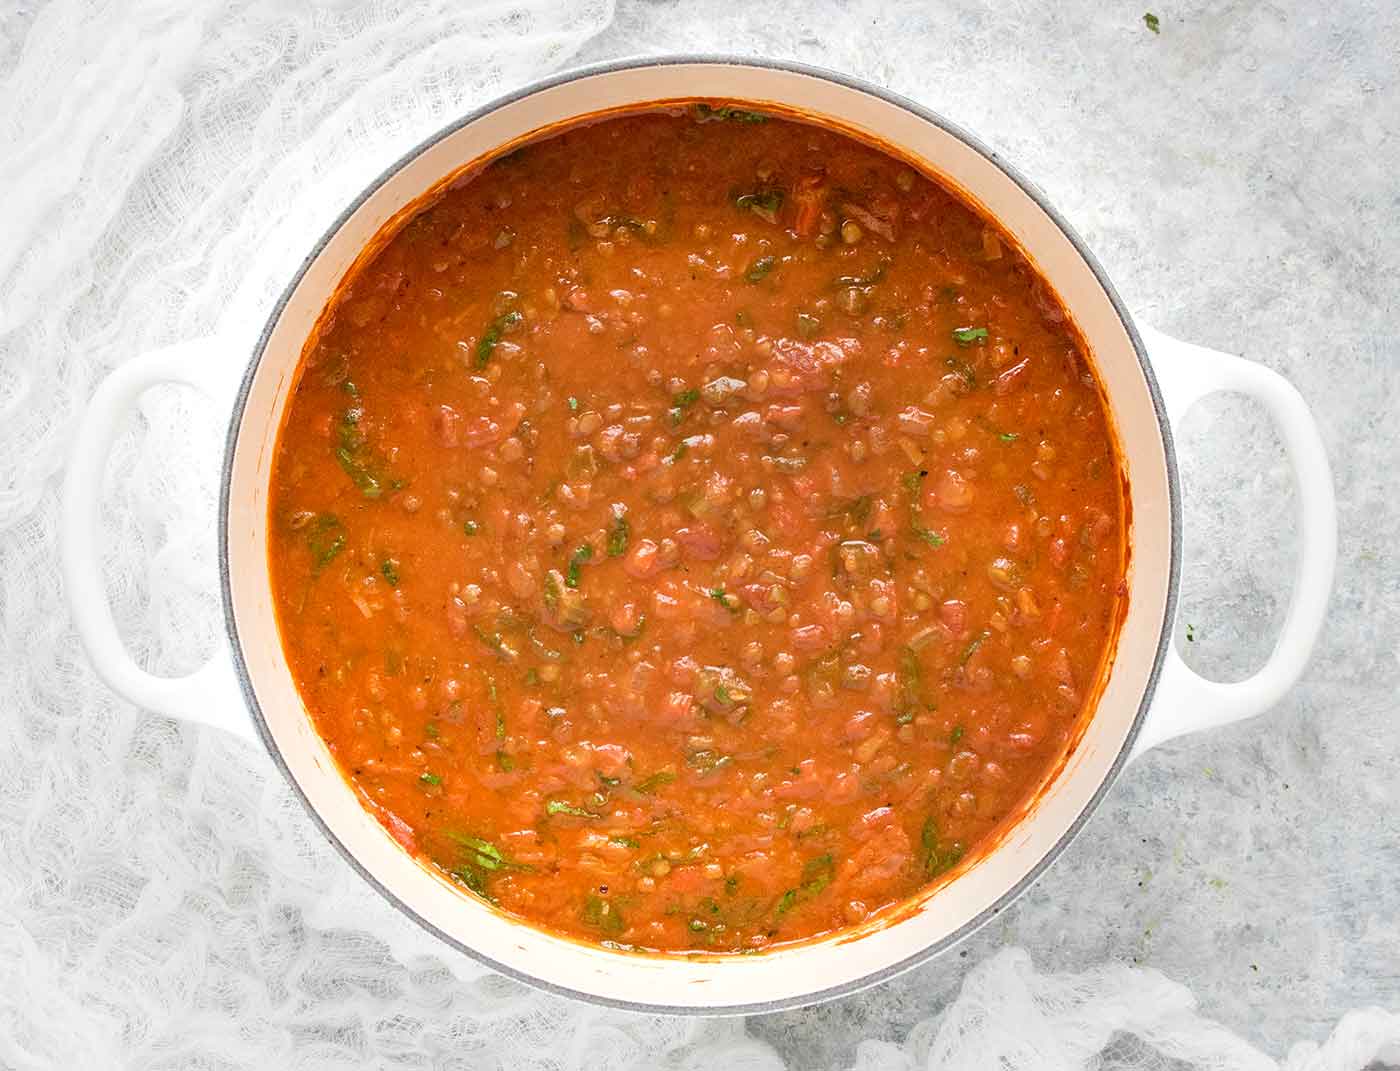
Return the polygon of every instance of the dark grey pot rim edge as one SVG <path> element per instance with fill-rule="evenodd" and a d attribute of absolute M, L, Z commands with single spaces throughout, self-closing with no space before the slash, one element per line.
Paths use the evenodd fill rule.
<path fill-rule="evenodd" d="M 631 57 L 567 69 L 501 96 L 447 124 L 388 166 L 341 212 L 301 262 L 267 318 L 240 383 L 232 411 L 222 467 L 218 521 L 219 570 L 226 629 L 235 672 L 258 735 L 315 825 L 362 879 L 401 912 L 444 943 L 494 971 L 541 990 L 598 1005 L 643 1013 L 683 1016 L 728 1016 L 771 1013 L 813 1005 L 862 991 L 905 972 L 952 948 L 1006 909 L 1053 864 L 1087 823 L 1123 770 L 1150 707 L 1170 644 L 1179 591 L 1181 515 L 1179 479 L 1173 440 L 1162 397 L 1140 336 L 1115 287 L 1083 240 L 1035 185 L 977 136 L 907 97 L 840 72 L 792 61 L 719 54 L 668 54 Z M 1169 497 L 1170 549 L 1167 594 L 1153 663 L 1135 717 L 1116 759 L 1083 809 L 1058 840 L 1015 885 L 957 930 L 888 967 L 832 987 L 769 1001 L 719 1006 L 655 1005 L 604 997 L 563 986 L 496 961 L 435 926 L 383 885 L 334 834 L 304 793 L 286 763 L 261 710 L 242 651 L 233 608 L 229 555 L 228 517 L 233 461 L 249 391 L 272 333 L 303 276 L 348 219 L 375 192 L 414 159 L 449 136 L 490 113 L 543 90 L 589 77 L 637 68 L 679 65 L 742 66 L 801 74 L 857 90 L 905 110 L 960 140 L 1003 172 L 1055 223 L 1094 275 L 1130 339 L 1149 391 L 1163 444 Z"/>

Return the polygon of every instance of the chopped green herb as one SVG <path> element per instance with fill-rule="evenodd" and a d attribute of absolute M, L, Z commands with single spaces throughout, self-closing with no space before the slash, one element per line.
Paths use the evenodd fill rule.
<path fill-rule="evenodd" d="M 934 705 L 927 701 L 924 691 L 922 666 L 913 647 L 905 646 L 900 651 L 896 677 L 896 719 L 898 724 L 907 724 L 912 721 L 917 711 L 921 709 L 932 710 Z"/>
<path fill-rule="evenodd" d="M 491 633 L 478 624 L 473 624 L 473 630 L 479 640 L 502 658 L 508 661 L 513 661 L 517 656 L 517 652 L 510 648 L 499 633 Z"/>
<path fill-rule="evenodd" d="M 675 781 L 677 776 L 675 772 L 668 770 L 661 770 L 649 776 L 635 786 L 637 791 L 647 794 L 653 794 L 660 788 Z"/>
<path fill-rule="evenodd" d="M 629 633 L 620 632 L 614 628 L 613 633 L 625 644 L 633 642 L 639 638 L 643 633 L 645 629 L 647 621 L 647 615 L 644 613 L 640 613 L 637 618 L 635 629 Z"/>
<path fill-rule="evenodd" d="M 920 470 L 916 472 L 907 473 L 901 478 L 902 486 L 912 495 L 909 507 L 910 513 L 911 534 L 916 538 L 935 548 L 944 545 L 946 539 L 940 534 L 924 526 L 919 501 L 919 493 L 922 481 L 927 475 L 927 470 Z"/>
<path fill-rule="evenodd" d="M 947 541 L 940 534 L 916 524 L 912 527 L 912 531 L 915 537 L 934 547 L 940 547 Z"/>
<path fill-rule="evenodd" d="M 305 537 L 313 561 L 313 575 L 318 574 L 336 557 L 342 552 L 346 544 L 346 531 L 342 523 L 335 514 L 323 513 L 314 517 L 307 527 Z"/>
<path fill-rule="evenodd" d="M 523 316 L 518 310 L 511 310 L 497 317 L 483 333 L 477 345 L 475 353 L 475 365 L 478 370 L 486 368 L 503 335 L 524 321 Z"/>
<path fill-rule="evenodd" d="M 421 783 L 430 786 L 437 786 L 441 784 L 442 780 L 441 776 L 426 771 L 421 773 L 419 779 Z"/>
<path fill-rule="evenodd" d="M 488 887 L 489 874 L 471 863 L 464 861 L 450 870 L 451 875 L 458 879 L 472 892 L 489 902 L 495 903 L 495 898 L 491 894 Z"/>
<path fill-rule="evenodd" d="M 1146 28 L 1155 34 L 1160 34 L 1160 21 L 1158 16 L 1152 12 L 1148 12 L 1143 14 L 1143 20 Z"/>
<path fill-rule="evenodd" d="M 366 498 L 376 499 L 382 495 L 386 486 L 395 490 L 403 484 L 385 473 L 385 461 L 369 444 L 368 439 L 360 426 L 364 410 L 357 404 L 346 409 L 337 428 L 337 445 L 333 453 L 342 469 Z"/>
<path fill-rule="evenodd" d="M 817 316 L 803 312 L 799 312 L 796 317 L 796 327 L 798 335 L 803 338 L 808 339 L 815 337 L 821 331 L 821 321 Z"/>
<path fill-rule="evenodd" d="M 1018 433 L 1003 432 L 999 433 L 998 437 L 1002 442 L 1009 443 L 1016 441 L 1019 437 Z"/>
<path fill-rule="evenodd" d="M 971 659 L 977 651 L 990 636 L 989 632 L 983 631 L 971 641 L 962 653 L 959 659 L 959 666 L 965 666 Z"/>
<path fill-rule="evenodd" d="M 588 237 L 587 231 L 581 221 L 571 215 L 567 227 L 567 238 L 570 251 L 577 252 L 586 244 Z"/>
<path fill-rule="evenodd" d="M 492 706 L 495 715 L 496 729 L 496 737 L 499 741 L 506 737 L 506 728 L 504 707 L 500 699 L 494 676 L 484 672 L 489 700 Z"/>
<path fill-rule="evenodd" d="M 599 896 L 590 894 L 585 899 L 581 914 L 582 920 L 587 924 L 606 933 L 615 935 L 621 933 L 625 928 L 625 922 L 622 916 L 611 902 Z"/>
<path fill-rule="evenodd" d="M 950 734 L 949 738 L 950 744 L 955 745 L 960 742 L 965 734 L 965 729 L 963 725 L 959 725 L 954 727 Z"/>
<path fill-rule="evenodd" d="M 675 448 L 669 456 L 669 458 L 673 463 L 679 461 L 685 457 L 689 449 L 689 442 L 683 439 Z"/>
<path fill-rule="evenodd" d="M 696 388 L 692 388 L 676 393 L 673 397 L 673 402 L 676 407 L 683 409 L 688 408 L 696 403 L 700 398 L 700 391 Z"/>
<path fill-rule="evenodd" d="M 836 504 L 829 512 L 827 516 L 834 517 L 847 516 L 851 523 L 858 527 L 863 526 L 869 518 L 872 506 L 872 498 L 868 495 L 863 495 L 849 501 Z"/>
<path fill-rule="evenodd" d="M 835 867 L 833 855 L 827 854 L 808 860 L 804 865 L 800 887 L 786 891 L 778 902 L 776 912 L 780 917 L 802 900 L 809 899 L 819 894 L 830 884 L 834 877 Z"/>
<path fill-rule="evenodd" d="M 735 205 L 740 208 L 749 208 L 756 207 L 770 211 L 775 211 L 780 208 L 784 201 L 784 196 L 781 190 L 771 189 L 762 191 L 741 194 L 735 198 Z"/>
<path fill-rule="evenodd" d="M 508 773 L 513 772 L 515 765 L 513 757 L 504 751 L 498 749 L 496 753 L 496 759 L 499 769 L 503 772 Z"/>
<path fill-rule="evenodd" d="M 562 800 L 548 800 L 546 806 L 546 814 L 552 816 L 561 814 L 576 817 L 594 819 L 600 816 Z"/>
<path fill-rule="evenodd" d="M 581 544 L 573 553 L 570 559 L 568 568 L 565 578 L 565 585 L 570 588 L 578 588 L 581 575 L 581 566 L 593 558 L 593 547 L 589 544 Z"/>
<path fill-rule="evenodd" d="M 473 836 L 449 831 L 445 835 L 462 850 L 458 862 L 449 868 L 450 873 L 461 881 L 468 889 L 487 900 L 494 900 L 488 889 L 489 878 L 497 871 L 510 870 L 529 872 L 535 868 L 511 860 L 497 847 L 489 841 Z"/>
<path fill-rule="evenodd" d="M 468 519 L 464 521 L 463 527 L 464 533 L 468 536 L 474 536 L 478 534 L 480 530 L 480 525 L 474 520 Z"/>
<path fill-rule="evenodd" d="M 436 739 L 440 737 L 440 728 L 436 722 L 428 722 L 425 726 L 425 735 L 430 739 Z"/>
<path fill-rule="evenodd" d="M 960 843 L 954 842 L 945 846 L 941 844 L 936 819 L 931 814 L 924 824 L 921 835 L 921 844 L 924 856 L 924 869 L 927 876 L 932 877 L 942 873 L 954 866 L 963 857 L 964 849 Z"/>
<path fill-rule="evenodd" d="M 512 862 L 491 842 L 473 836 L 449 832 L 447 836 L 475 857 L 476 864 L 484 869 L 490 870 L 509 869 L 528 869 Z"/>
<path fill-rule="evenodd" d="M 750 211 L 767 222 L 777 224 L 778 216 L 784 202 L 784 195 L 780 189 L 767 189 L 743 194 L 734 197 L 737 209 Z"/>
<path fill-rule="evenodd" d="M 752 284 L 756 284 L 768 276 L 776 265 L 777 261 L 776 257 L 772 255 L 765 255 L 752 262 L 745 274 L 746 281 Z"/>
<path fill-rule="evenodd" d="M 635 850 L 640 849 L 641 845 L 637 839 L 626 836 L 613 836 L 609 838 L 612 843 Z"/>
<path fill-rule="evenodd" d="M 890 259 L 882 256 L 868 273 L 862 276 L 854 276 L 846 275 L 837 277 L 834 281 L 834 286 L 841 288 L 866 288 L 877 284 L 882 281 L 891 263 Z"/>
<path fill-rule="evenodd" d="M 381 563 L 380 571 L 384 578 L 389 583 L 391 587 L 397 587 L 399 583 L 400 577 L 398 570 L 398 560 L 391 558 L 386 558 Z"/>
<path fill-rule="evenodd" d="M 1187 642 L 1195 642 L 1195 626 L 1191 623 L 1187 623 L 1185 630 L 1185 635 Z"/>
<path fill-rule="evenodd" d="M 576 397 L 570 396 L 567 399 L 567 405 L 570 411 L 578 411 L 580 403 Z"/>
<path fill-rule="evenodd" d="M 742 608 L 737 596 L 727 592 L 721 587 L 708 590 L 709 596 L 731 613 L 738 614 Z"/>
<path fill-rule="evenodd" d="M 981 327 L 977 328 L 967 327 L 953 329 L 952 336 L 958 345 L 966 347 L 986 340 L 989 333 L 987 328 Z"/>
<path fill-rule="evenodd" d="M 597 474 L 600 467 L 593 445 L 583 444 L 574 449 L 566 464 L 565 476 L 571 481 L 591 482 L 591 478 Z"/>
<path fill-rule="evenodd" d="M 702 775 L 708 775 L 726 767 L 732 763 L 732 757 L 712 750 L 703 749 L 688 753 L 686 759 L 688 765 Z"/>
<path fill-rule="evenodd" d="M 948 357 L 945 361 L 946 366 L 963 379 L 969 388 L 974 388 L 977 384 L 976 374 L 970 365 L 966 362 L 954 357 Z"/>
<path fill-rule="evenodd" d="M 811 896 L 815 895 L 827 887 L 833 879 L 835 870 L 833 857 L 828 854 L 807 861 L 804 865 L 802 880 L 802 890 L 806 895 Z"/>
<path fill-rule="evenodd" d="M 562 660 L 563 656 L 559 650 L 550 647 L 539 638 L 537 628 L 534 622 L 530 621 L 525 624 L 526 636 L 535 652 L 541 657 L 549 661 L 557 662 Z"/>
<path fill-rule="evenodd" d="M 767 121 L 767 116 L 757 112 L 736 108 L 729 105 L 720 105 L 716 106 L 701 102 L 691 105 L 691 116 L 697 122 L 730 121 L 751 124 L 760 124 Z"/>
<path fill-rule="evenodd" d="M 630 531 L 630 526 L 625 516 L 619 514 L 615 516 L 607 544 L 607 554 L 611 557 L 619 557 L 626 553 L 628 547 Z"/>

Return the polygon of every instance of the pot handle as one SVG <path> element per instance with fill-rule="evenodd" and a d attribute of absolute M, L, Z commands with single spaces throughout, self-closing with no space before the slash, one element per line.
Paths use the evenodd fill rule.
<path fill-rule="evenodd" d="M 1133 759 L 1158 744 L 1189 732 L 1225 725 L 1261 713 L 1276 703 L 1301 676 L 1324 622 L 1336 560 L 1336 510 L 1330 466 L 1317 424 L 1302 396 L 1288 381 L 1263 365 L 1175 339 L 1140 324 L 1140 331 L 1161 389 L 1170 426 L 1175 434 L 1188 410 L 1201 398 L 1216 392 L 1239 392 L 1258 400 L 1268 410 L 1282 438 L 1298 487 L 1300 546 L 1291 600 L 1279 638 L 1264 666 L 1251 677 L 1233 684 L 1210 681 L 1188 668 L 1173 645 L 1168 650 L 1150 712 L 1131 753 Z"/>
<path fill-rule="evenodd" d="M 206 338 L 183 342 L 148 353 L 119 366 L 99 385 L 78 424 L 62 492 L 60 530 L 62 572 L 70 610 L 81 639 L 100 677 L 116 692 L 135 704 L 172 717 L 194 721 L 253 739 L 252 725 L 244 708 L 229 648 L 225 642 L 199 671 L 172 679 L 149 674 L 134 662 L 121 640 L 105 593 L 97 544 L 101 488 L 105 466 L 122 417 L 147 388 L 166 383 L 192 386 L 226 409 L 231 392 L 228 371 L 237 368 L 236 349 L 222 338 Z"/>

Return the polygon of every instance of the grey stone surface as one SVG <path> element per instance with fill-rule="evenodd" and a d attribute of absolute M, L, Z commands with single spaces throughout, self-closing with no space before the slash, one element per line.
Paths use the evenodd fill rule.
<path fill-rule="evenodd" d="M 1326 632 L 1302 683 L 1271 712 L 1248 723 L 1171 743 L 1132 766 L 1080 837 L 1028 895 L 957 950 L 880 988 L 818 1008 L 752 1020 L 750 1029 L 773 1042 L 795 1068 L 841 1062 L 860 1037 L 898 1038 L 955 992 L 967 968 L 1008 942 L 1028 948 L 1041 969 L 1076 969 L 1109 959 L 1153 965 L 1195 990 L 1203 1011 L 1278 1056 L 1297 1040 L 1323 1038 L 1345 1010 L 1370 1003 L 1400 1005 L 1400 702 L 1400 479 L 1400 343 L 1395 326 L 1400 287 L 1400 5 L 1389 3 L 1047 2 L 833 3 L 796 0 L 782 5 L 622 3 L 614 27 L 584 50 L 582 62 L 655 51 L 726 51 L 787 57 L 844 70 L 908 95 L 978 132 L 1034 178 L 1090 244 L 1137 316 L 1173 334 L 1262 362 L 1293 380 L 1317 412 L 1335 469 L 1341 536 L 1336 590 Z M 1285 612 L 1295 548 L 1294 491 L 1275 433 L 1253 404 L 1218 396 L 1191 413 L 1181 443 L 1187 541 L 1179 640 L 1191 665 L 1219 679 L 1242 678 L 1263 662 Z M 1143 25 L 1147 9 L 1160 16 L 1160 34 Z"/>

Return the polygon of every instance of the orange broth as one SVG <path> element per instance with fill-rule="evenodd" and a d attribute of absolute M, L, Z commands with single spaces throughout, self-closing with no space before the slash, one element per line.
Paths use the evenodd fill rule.
<path fill-rule="evenodd" d="M 553 135 L 499 159 L 416 214 L 338 293 L 307 349 L 276 449 L 269 546 L 283 647 L 315 726 L 366 804 L 400 843 L 474 894 L 538 926 L 611 945 L 667 951 L 749 951 L 853 926 L 940 878 L 1034 794 L 1063 754 L 1110 653 L 1124 589 L 1121 469 L 1090 364 L 1062 306 L 1005 234 L 945 188 L 897 159 L 836 132 L 716 103 L 613 118 Z"/>

